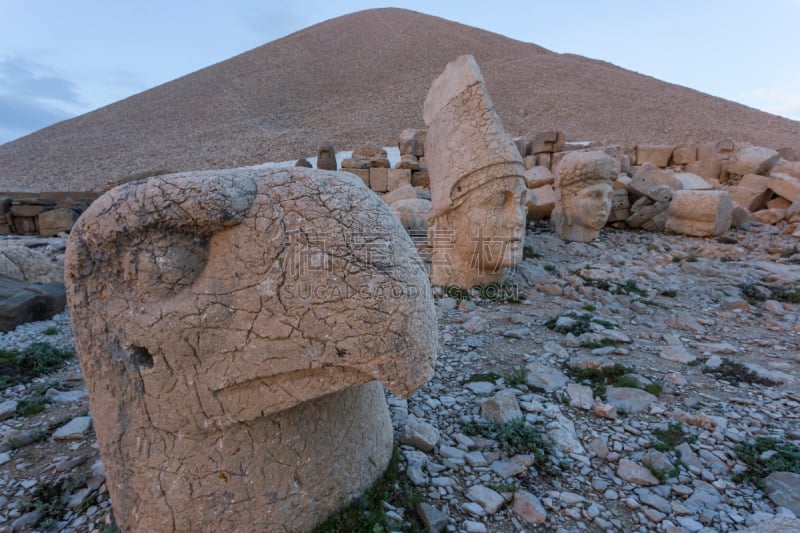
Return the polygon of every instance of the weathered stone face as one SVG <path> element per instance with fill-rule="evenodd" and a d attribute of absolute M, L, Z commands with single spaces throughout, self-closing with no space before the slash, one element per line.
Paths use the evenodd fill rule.
<path fill-rule="evenodd" d="M 160 177 L 116 188 L 97 200 L 78 222 L 70 238 L 66 260 L 68 292 L 78 352 L 87 384 L 117 520 L 126 530 L 232 530 L 250 528 L 308 530 L 347 497 L 365 488 L 385 466 L 391 450 L 391 426 L 380 388 L 366 383 L 377 379 L 398 395 L 408 395 L 427 381 L 432 372 L 436 346 L 435 317 L 427 279 L 413 245 L 386 205 L 351 175 L 296 168 L 187 173 Z"/>
<path fill-rule="evenodd" d="M 561 160 L 555 181 L 556 203 L 552 216 L 552 220 L 557 234 L 561 239 L 581 242 L 590 242 L 599 236 L 599 232 L 606 223 L 611 210 L 612 183 L 619 173 L 619 163 L 614 159 L 601 151 L 571 152 Z"/>
<path fill-rule="evenodd" d="M 503 268 L 519 263 L 522 259 L 526 209 L 524 167 L 519 151 L 510 136 L 506 134 L 489 96 L 479 69 L 472 56 L 462 56 L 447 65 L 442 75 L 433 82 L 424 106 L 424 119 L 429 127 L 425 147 L 426 163 L 431 182 L 432 211 L 429 221 L 429 242 L 433 249 L 431 279 L 435 285 L 451 285 L 468 288 L 476 284 L 503 280 Z"/>

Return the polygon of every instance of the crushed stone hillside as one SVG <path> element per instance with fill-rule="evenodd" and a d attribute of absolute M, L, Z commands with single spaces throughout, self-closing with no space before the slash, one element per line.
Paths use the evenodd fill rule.
<path fill-rule="evenodd" d="M 795 291 L 800 274 L 800 251 L 796 239 L 769 225 L 749 224 L 714 240 L 606 228 L 598 241 L 586 244 L 561 242 L 544 223 L 529 223 L 526 239 L 526 257 L 509 278 L 516 289 L 499 299 L 487 294 L 460 300 L 437 289 L 440 347 L 434 378 L 408 400 L 388 396 L 400 452 L 400 480 L 443 516 L 446 532 L 577 531 L 769 531 L 779 521 L 792 523 L 790 507 L 798 495 L 776 504 L 764 489 L 746 478 L 747 464 L 736 449 L 762 437 L 800 446 L 800 304 L 787 301 L 769 288 L 784 287 Z M 72 420 L 90 415 L 78 365 L 73 359 L 62 371 L 0 391 L 0 404 L 30 397 L 36 389 L 53 388 L 44 412 L 26 417 L 13 415 L 0 423 L 1 441 L 14 432 L 37 433 L 36 441 L 0 451 L 0 531 L 42 530 L 29 515 L 42 485 L 59 483 L 68 496 L 65 514 L 49 523 L 57 531 L 107 531 L 113 521 L 94 434 L 84 426 L 66 441 L 52 435 Z M 532 450 L 512 450 L 486 424 L 487 402 L 499 397 L 513 398 L 529 427 L 536 427 L 552 446 L 543 460 Z M 60 346 L 70 346 L 69 316 L 65 313 L 45 322 L 28 324 L 0 336 L 0 349 L 19 349 L 32 342 L 49 340 Z M 615 364 L 629 368 L 626 384 L 587 391 L 598 384 L 575 373 L 576 368 L 596 368 Z M 419 519 L 415 508 L 387 503 L 384 507 L 399 531 L 409 531 Z"/>

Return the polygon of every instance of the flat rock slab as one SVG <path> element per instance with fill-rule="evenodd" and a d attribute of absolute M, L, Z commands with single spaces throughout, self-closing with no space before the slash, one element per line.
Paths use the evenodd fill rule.
<path fill-rule="evenodd" d="M 640 389 L 625 387 L 608 387 L 606 394 L 606 402 L 619 410 L 623 410 L 628 413 L 635 413 L 647 410 L 653 402 L 657 401 L 657 397 L 652 394 Z"/>
<path fill-rule="evenodd" d="M 505 500 L 499 493 L 487 487 L 480 485 L 474 485 L 467 492 L 467 498 L 478 504 L 490 515 L 494 514 L 503 504 Z"/>
<path fill-rule="evenodd" d="M 789 472 L 774 472 L 765 478 L 764 482 L 766 494 L 775 505 L 785 507 L 791 510 L 795 515 L 800 516 L 800 474 Z"/>
<path fill-rule="evenodd" d="M 526 384 L 531 387 L 541 389 L 547 392 L 552 392 L 562 388 L 568 383 L 568 378 L 558 370 L 535 362 L 531 362 L 526 367 Z"/>
<path fill-rule="evenodd" d="M 92 422 L 92 418 L 89 416 L 84 416 L 82 417 L 76 417 L 65 425 L 58 429 L 53 434 L 53 438 L 56 440 L 79 440 L 83 438 L 91 426 Z"/>
<path fill-rule="evenodd" d="M 66 296 L 64 284 L 59 282 L 41 283 L 32 283 L 18 280 L 4 275 L 0 275 L 0 331 L 4 332 L 11 331 L 21 324 L 34 321 L 48 320 L 63 310 L 66 304 Z"/>
<path fill-rule="evenodd" d="M 523 417 L 518 401 L 514 392 L 510 388 L 499 392 L 481 404 L 481 413 L 488 421 L 496 423 L 506 423 Z"/>
<path fill-rule="evenodd" d="M 0 403 L 0 421 L 8 419 L 14 416 L 18 405 L 17 401 L 13 400 L 8 400 Z"/>
<path fill-rule="evenodd" d="M 538 524 L 544 523 L 547 518 L 547 513 L 539 499 L 527 491 L 519 491 L 514 494 L 513 511 L 527 523 Z"/>
<path fill-rule="evenodd" d="M 663 348 L 659 354 L 660 357 L 666 360 L 678 363 L 687 364 L 696 360 L 696 357 L 687 351 L 685 347 L 681 346 L 668 346 Z"/>
<path fill-rule="evenodd" d="M 621 459 L 616 472 L 619 477 L 626 481 L 641 485 L 647 486 L 658 485 L 659 481 L 647 468 L 628 459 Z"/>
<path fill-rule="evenodd" d="M 45 395 L 51 402 L 58 403 L 69 403 L 81 400 L 86 399 L 88 395 L 86 390 L 80 389 L 65 391 L 56 391 L 53 389 L 49 389 Z"/>

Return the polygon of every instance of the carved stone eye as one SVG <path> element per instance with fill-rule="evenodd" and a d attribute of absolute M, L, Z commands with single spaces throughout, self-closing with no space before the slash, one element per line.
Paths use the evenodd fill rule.
<path fill-rule="evenodd" d="M 209 242 L 207 238 L 198 235 L 176 234 L 164 235 L 159 233 L 126 255 L 124 279 L 136 283 L 139 293 L 162 298 L 175 294 L 192 285 L 205 267 L 208 258 Z"/>

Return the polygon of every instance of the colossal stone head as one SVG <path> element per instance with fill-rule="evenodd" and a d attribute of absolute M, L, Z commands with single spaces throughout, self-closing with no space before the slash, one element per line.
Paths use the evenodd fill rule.
<path fill-rule="evenodd" d="M 389 209 L 353 175 L 293 168 L 196 172 L 157 177 L 113 189 L 92 204 L 72 230 L 66 260 L 68 295 L 76 341 L 118 523 L 127 531 L 268 529 L 307 530 L 347 498 L 368 486 L 386 465 L 391 449 L 391 425 L 379 381 L 396 394 L 407 397 L 432 375 L 436 346 L 436 320 L 427 278 L 414 246 Z"/>
<path fill-rule="evenodd" d="M 584 242 L 589 242 L 597 238 L 601 229 L 605 226 L 611 209 L 612 184 L 619 174 L 619 162 L 601 151 L 570 152 L 560 161 L 555 181 L 556 202 L 551 217 L 558 237 L 565 240 Z"/>
<path fill-rule="evenodd" d="M 473 56 L 461 56 L 446 66 L 444 72 L 433 83 L 425 101 L 424 120 L 429 127 L 425 147 L 426 163 L 431 182 L 432 211 L 429 220 L 429 243 L 433 249 L 431 279 L 435 285 L 452 285 L 464 288 L 503 280 L 504 267 L 513 266 L 522 260 L 526 213 L 525 198 L 524 164 L 513 140 L 505 132 L 487 91 L 481 74 Z"/>

